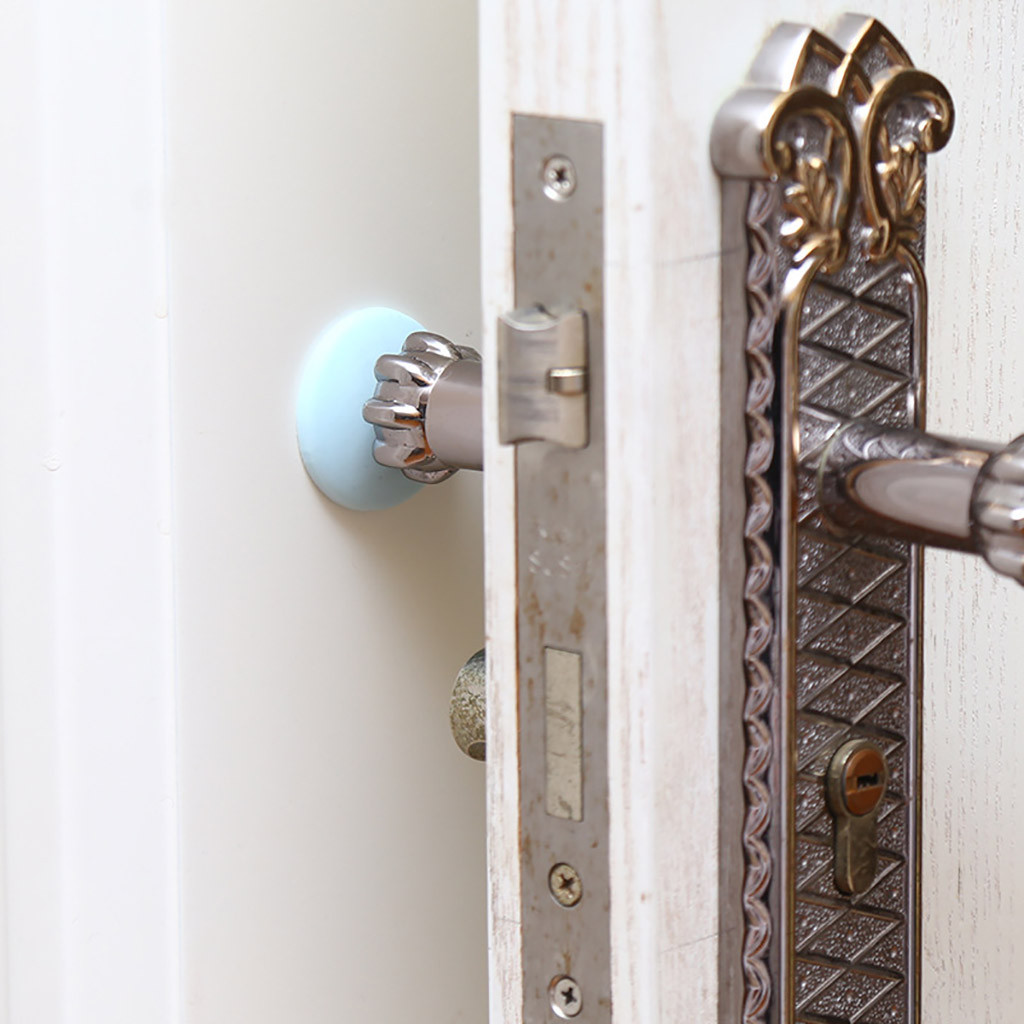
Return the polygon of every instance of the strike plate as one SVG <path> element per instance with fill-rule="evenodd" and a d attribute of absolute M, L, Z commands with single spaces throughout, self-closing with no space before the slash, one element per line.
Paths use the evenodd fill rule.
<path fill-rule="evenodd" d="M 600 124 L 516 115 L 513 126 L 514 259 L 516 314 L 504 319 L 499 388 L 502 402 L 516 403 L 501 413 L 511 440 L 525 439 L 516 445 L 519 734 L 524 1024 L 576 1019 L 592 1024 L 611 1022 L 608 847 L 603 288 L 603 132 Z M 526 327 L 548 316 L 551 342 L 544 347 Z"/>
<path fill-rule="evenodd" d="M 782 25 L 767 39 L 744 87 L 723 106 L 715 123 L 711 154 L 723 182 L 723 344 L 746 351 L 746 552 L 743 729 L 745 737 L 742 907 L 745 927 L 741 960 L 744 1024 L 843 1023 L 908 1024 L 919 1020 L 919 872 L 921 562 L 919 548 L 904 541 L 835 532 L 823 521 L 817 493 L 817 466 L 826 443 L 840 426 L 863 415 L 890 427 L 923 428 L 926 292 L 924 271 L 925 155 L 943 147 L 952 132 L 953 106 L 941 82 L 914 68 L 902 45 L 876 20 L 847 14 L 827 37 L 801 25 Z M 835 852 L 847 839 L 829 806 L 827 777 L 832 759 L 844 744 L 858 740 L 878 749 L 880 768 L 867 778 L 880 786 L 874 826 L 858 831 L 878 847 L 864 872 L 836 862 Z"/>

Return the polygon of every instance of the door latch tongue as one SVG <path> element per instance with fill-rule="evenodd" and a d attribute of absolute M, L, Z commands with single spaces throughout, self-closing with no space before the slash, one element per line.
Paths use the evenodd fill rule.
<path fill-rule="evenodd" d="M 499 438 L 504 445 L 531 440 L 544 440 L 570 448 L 584 448 L 588 441 L 587 342 L 587 316 L 579 309 L 557 314 L 540 307 L 516 311 L 498 318 Z"/>

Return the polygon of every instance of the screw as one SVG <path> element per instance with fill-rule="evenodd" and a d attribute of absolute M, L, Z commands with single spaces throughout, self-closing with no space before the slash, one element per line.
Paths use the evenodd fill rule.
<path fill-rule="evenodd" d="M 566 863 L 558 863 L 551 870 L 548 878 L 549 890 L 556 901 L 563 907 L 572 907 L 579 903 L 583 895 L 582 882 L 579 874 L 574 867 Z"/>
<path fill-rule="evenodd" d="M 555 976 L 549 987 L 550 1005 L 556 1015 L 564 1019 L 570 1019 L 578 1016 L 582 1008 L 582 993 L 579 985 L 574 979 L 566 975 Z"/>
<path fill-rule="evenodd" d="M 565 201 L 575 192 L 577 185 L 577 175 L 575 166 L 569 158 L 563 155 L 553 155 L 546 160 L 541 171 L 541 179 L 543 183 L 544 193 L 551 199 L 557 201 Z"/>

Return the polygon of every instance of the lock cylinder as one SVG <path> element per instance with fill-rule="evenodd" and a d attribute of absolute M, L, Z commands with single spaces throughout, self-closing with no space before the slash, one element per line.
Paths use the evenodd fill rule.
<path fill-rule="evenodd" d="M 834 843 L 834 876 L 837 889 L 848 894 L 858 894 L 868 891 L 874 882 L 877 871 L 877 822 L 889 780 L 889 768 L 884 754 L 876 744 L 867 739 L 854 739 L 843 744 L 834 754 L 827 772 L 827 801 L 835 820 Z"/>

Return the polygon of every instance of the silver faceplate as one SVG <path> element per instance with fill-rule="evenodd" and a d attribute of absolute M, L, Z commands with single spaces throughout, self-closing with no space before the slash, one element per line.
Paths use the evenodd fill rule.
<path fill-rule="evenodd" d="M 743 1024 L 907 1024 L 919 1020 L 919 751 L 921 570 L 919 550 L 905 541 L 837 534 L 825 525 L 818 503 L 816 469 L 824 447 L 840 425 L 862 416 L 893 427 L 922 427 L 926 294 L 923 268 L 925 153 L 942 148 L 952 128 L 952 105 L 942 83 L 916 69 L 896 39 L 875 20 L 848 14 L 827 37 L 803 26 L 783 25 L 769 38 L 751 70 L 748 85 L 725 104 L 716 122 L 711 153 L 723 181 L 723 236 L 746 238 L 724 265 L 724 345 L 743 347 L 747 361 L 745 489 L 747 493 L 743 726 L 745 740 L 742 905 L 744 936 L 740 958 Z M 860 737 L 882 748 L 892 772 L 878 820 L 879 867 L 869 890 L 854 897 L 839 891 L 834 878 L 833 821 L 826 802 L 826 772 L 839 746 Z"/>
<path fill-rule="evenodd" d="M 570 1015 L 589 1024 L 611 1022 L 608 847 L 603 268 L 603 132 L 600 124 L 527 116 L 514 117 L 513 168 L 516 309 L 581 310 L 586 316 L 586 353 L 570 352 L 572 367 L 586 366 L 586 447 L 572 448 L 547 440 L 524 441 L 516 445 L 519 735 L 524 1024 L 545 1024 Z M 552 896 L 549 878 L 555 865 L 569 865 L 582 886 L 582 897 L 569 907 Z M 552 166 L 566 185 L 560 192 L 551 187 Z M 517 365 L 517 352 L 505 348 L 506 364 Z M 571 402 L 575 397 L 563 391 L 551 401 Z M 509 332 L 504 344 L 515 346 L 519 332 Z M 560 369 L 557 359 L 542 369 Z"/>

